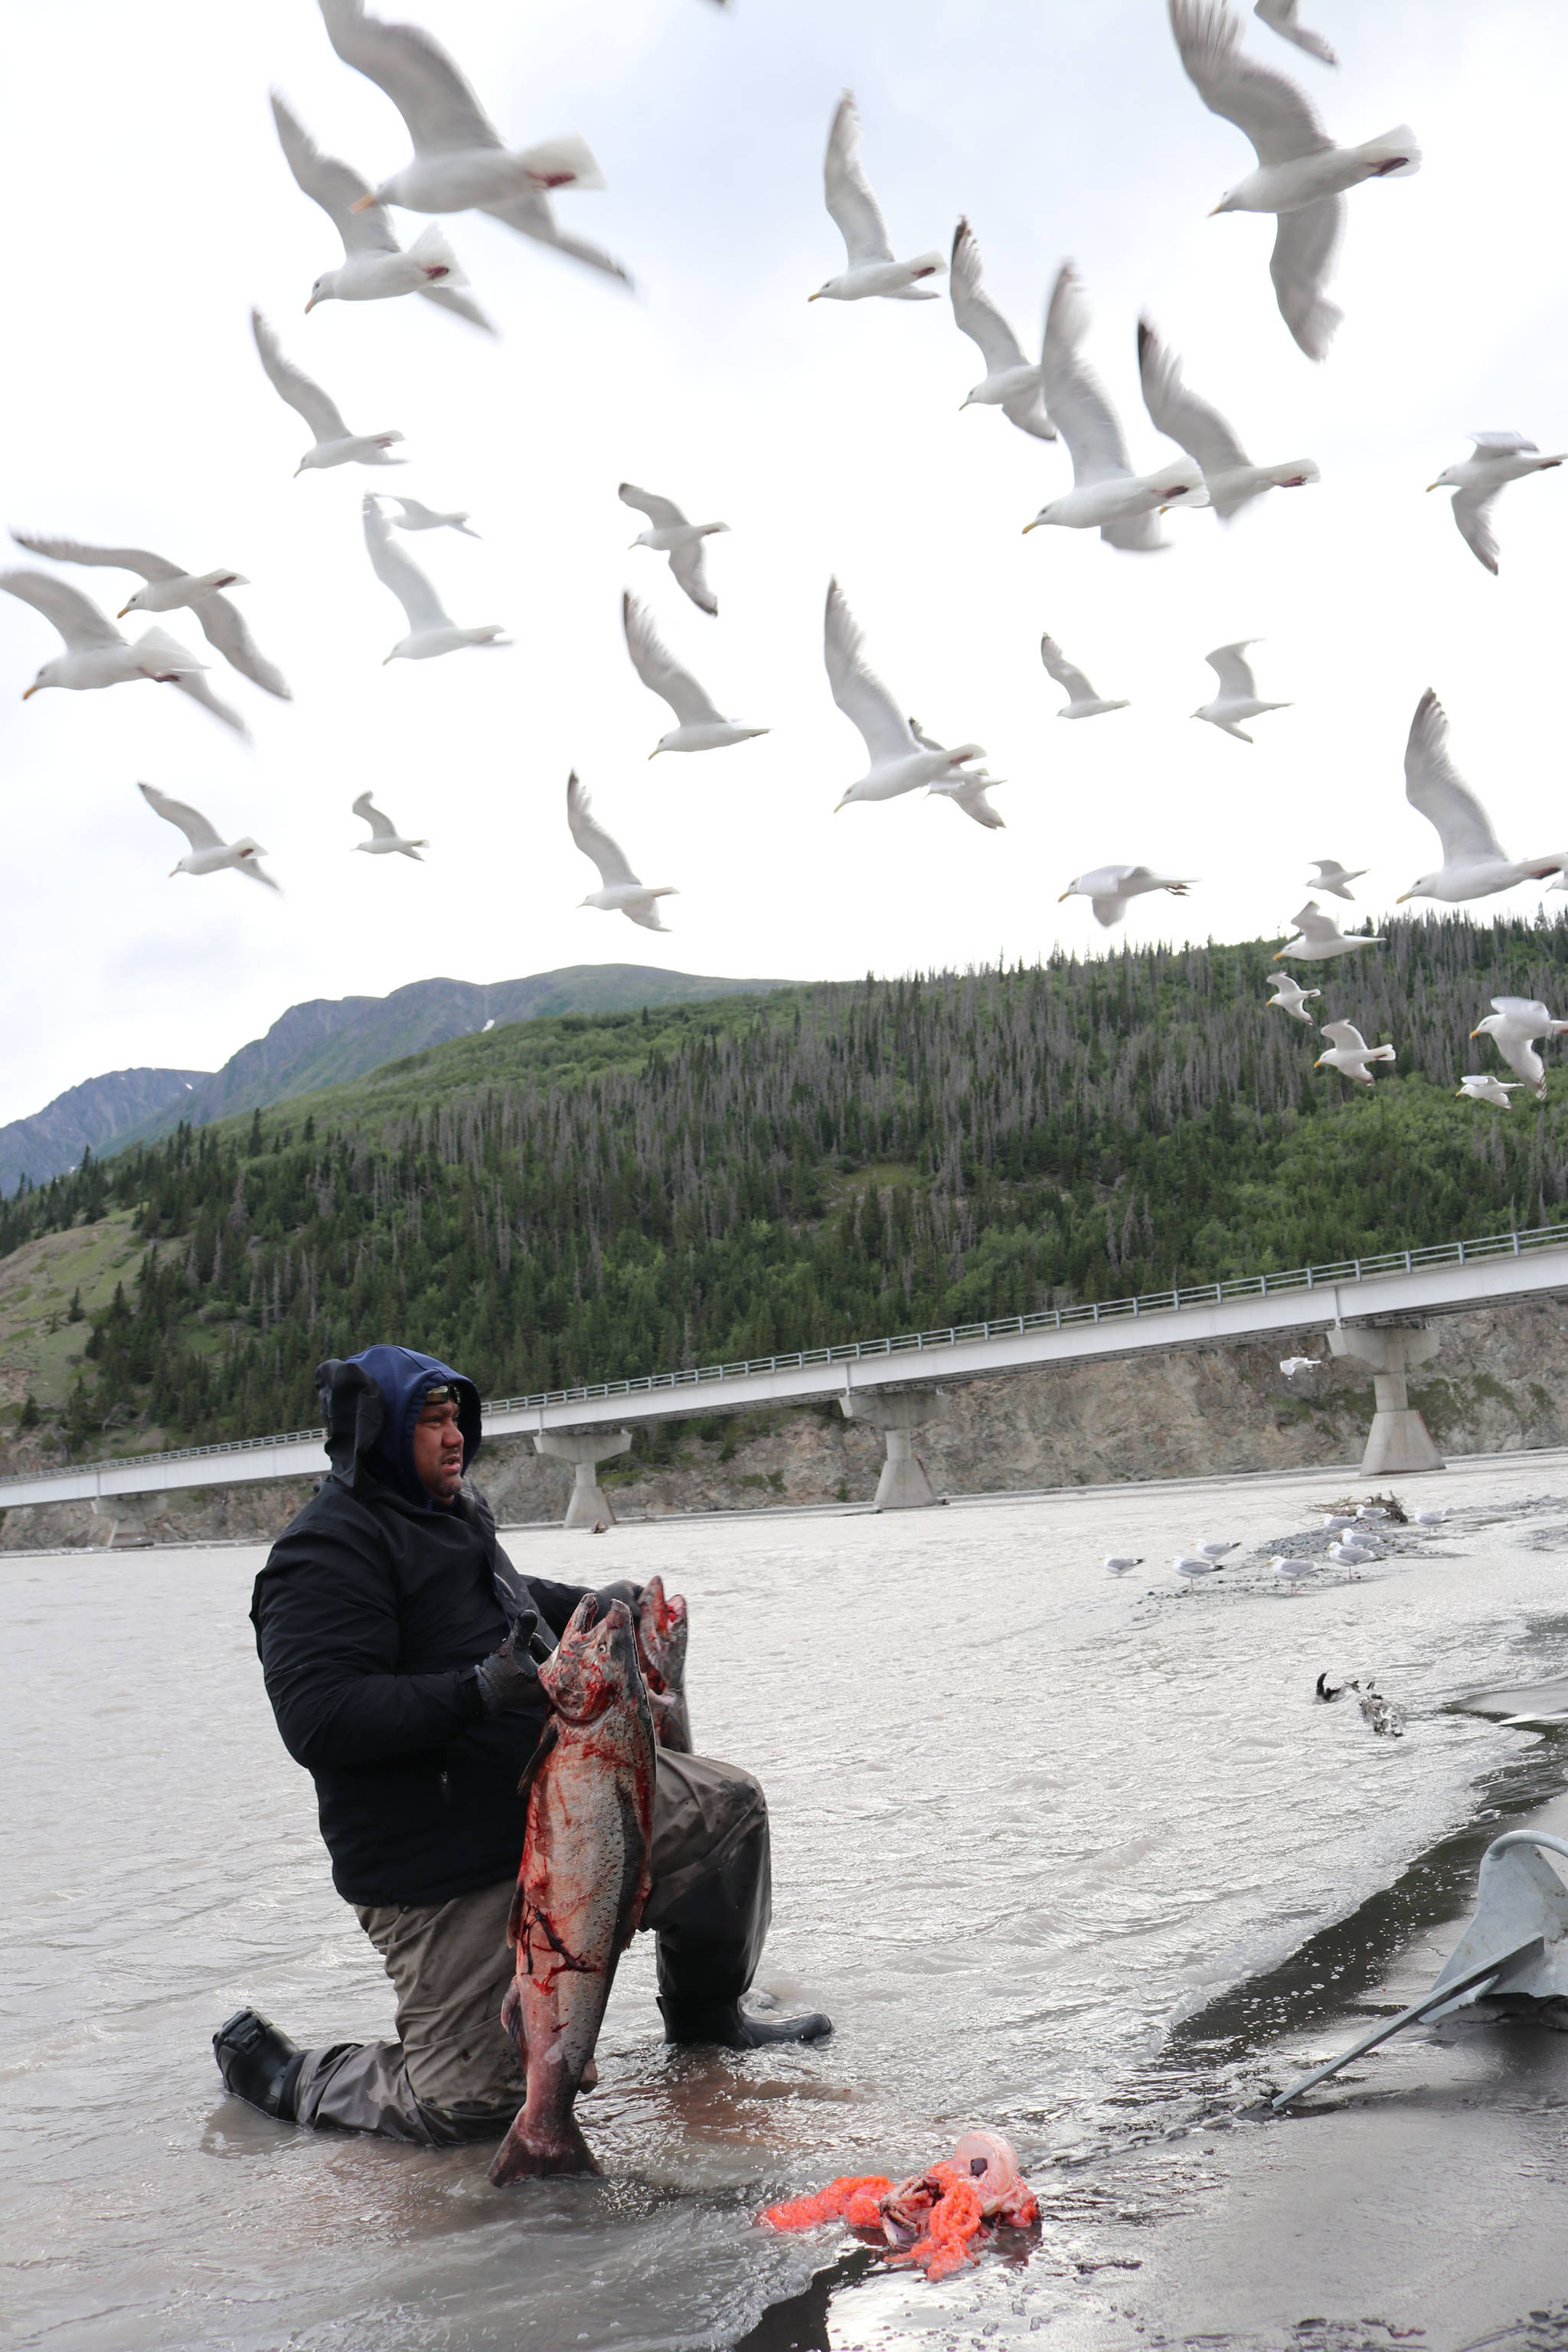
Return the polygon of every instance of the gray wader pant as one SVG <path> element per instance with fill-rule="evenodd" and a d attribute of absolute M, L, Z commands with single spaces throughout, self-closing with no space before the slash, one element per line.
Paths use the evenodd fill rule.
<path fill-rule="evenodd" d="M 396 2041 L 310 2048 L 305 2053 L 295 2088 L 295 2119 L 304 2126 L 333 2126 L 432 2147 L 502 2137 L 524 2098 L 526 2083 L 499 2013 L 515 1963 L 505 1935 L 515 1880 L 510 1879 L 438 1905 L 355 1906 L 358 1918 L 379 1953 L 396 1993 Z M 659 2000 L 668 2026 L 733 2004 L 751 1984 L 771 1919 L 770 1835 L 764 1791 L 750 1773 L 711 1759 L 659 1748 L 650 1861 L 652 1886 L 641 1925 L 657 1935 Z"/>

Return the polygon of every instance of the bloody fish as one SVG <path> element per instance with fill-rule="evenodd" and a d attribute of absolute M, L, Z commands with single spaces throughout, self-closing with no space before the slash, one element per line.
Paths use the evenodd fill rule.
<path fill-rule="evenodd" d="M 655 1741 L 629 1609 L 614 1601 L 601 1617 L 592 1593 L 579 1602 L 553 1655 L 540 1666 L 539 1678 L 552 1711 L 521 1781 L 529 1795 L 524 1847 L 508 1930 L 517 1963 L 500 2013 L 526 2074 L 526 2099 L 489 2168 L 497 2185 L 527 2177 L 598 2172 L 573 2108 L 593 2053 L 620 1954 L 636 1933 L 647 1897 L 655 1783 Z"/>
<path fill-rule="evenodd" d="M 688 1603 L 681 1595 L 666 1595 L 660 1576 L 655 1575 L 643 1589 L 637 1619 L 637 1655 L 651 1702 L 657 1743 L 668 1749 L 687 1753 L 693 1751 L 690 1721 L 685 1692 L 685 1675 L 689 1629 Z"/>

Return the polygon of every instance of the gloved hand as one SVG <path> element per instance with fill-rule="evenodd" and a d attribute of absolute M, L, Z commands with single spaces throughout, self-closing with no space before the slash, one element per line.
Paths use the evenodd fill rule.
<path fill-rule="evenodd" d="M 601 1616 L 610 1604 L 618 1600 L 626 1603 L 635 1618 L 645 1588 L 641 1585 L 624 1579 L 616 1580 L 595 1590 L 595 1595 Z"/>
<path fill-rule="evenodd" d="M 515 1619 L 503 1643 L 476 1667 L 476 1676 L 485 1714 L 491 1716 L 538 1710 L 543 1702 L 538 1677 L 537 1664 L 551 1655 L 549 1645 L 538 1635 L 539 1613 L 528 1609 Z"/>

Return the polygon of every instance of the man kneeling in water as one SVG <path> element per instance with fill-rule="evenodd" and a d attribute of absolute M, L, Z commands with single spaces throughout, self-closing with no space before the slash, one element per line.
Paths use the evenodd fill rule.
<path fill-rule="evenodd" d="M 396 1993 L 396 2041 L 301 2048 L 253 2010 L 241 2010 L 216 2032 L 213 2046 L 226 2087 L 272 2116 L 306 2126 L 333 2125 L 434 2146 L 501 2136 L 523 2098 L 526 2084 L 500 2012 L 514 1964 L 505 1932 L 527 1820 L 516 1786 L 547 1717 L 534 1664 L 561 1633 L 585 1589 L 521 1577 L 498 1544 L 489 1507 L 465 1476 L 481 1441 L 476 1385 L 434 1358 L 383 1345 L 319 1368 L 331 1475 L 274 1546 L 255 1584 L 251 1613 L 268 1696 L 289 1753 L 313 1774 L 334 1883 L 376 1948 Z M 667 2042 L 742 2048 L 816 2038 L 832 2030 L 826 2016 L 763 2017 L 743 2006 L 771 1919 L 770 1839 L 765 1796 L 754 1778 L 731 1765 L 659 1748 L 648 1898 L 641 1925 L 657 1933 L 658 1998 Z M 637 1599 L 637 1588 L 622 1585 L 603 1597 Z"/>

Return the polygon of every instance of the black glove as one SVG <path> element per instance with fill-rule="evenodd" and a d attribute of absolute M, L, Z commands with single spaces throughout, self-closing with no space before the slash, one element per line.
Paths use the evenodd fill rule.
<path fill-rule="evenodd" d="M 538 1634 L 539 1615 L 531 1609 L 519 1614 L 500 1647 L 474 1669 L 484 1712 L 490 1716 L 537 1710 L 544 1704 L 536 1665 L 552 1654 L 548 1645 Z"/>
<path fill-rule="evenodd" d="M 617 1580 L 595 1591 L 601 1617 L 616 1600 L 626 1602 L 635 1620 L 645 1587 L 627 1580 Z"/>

